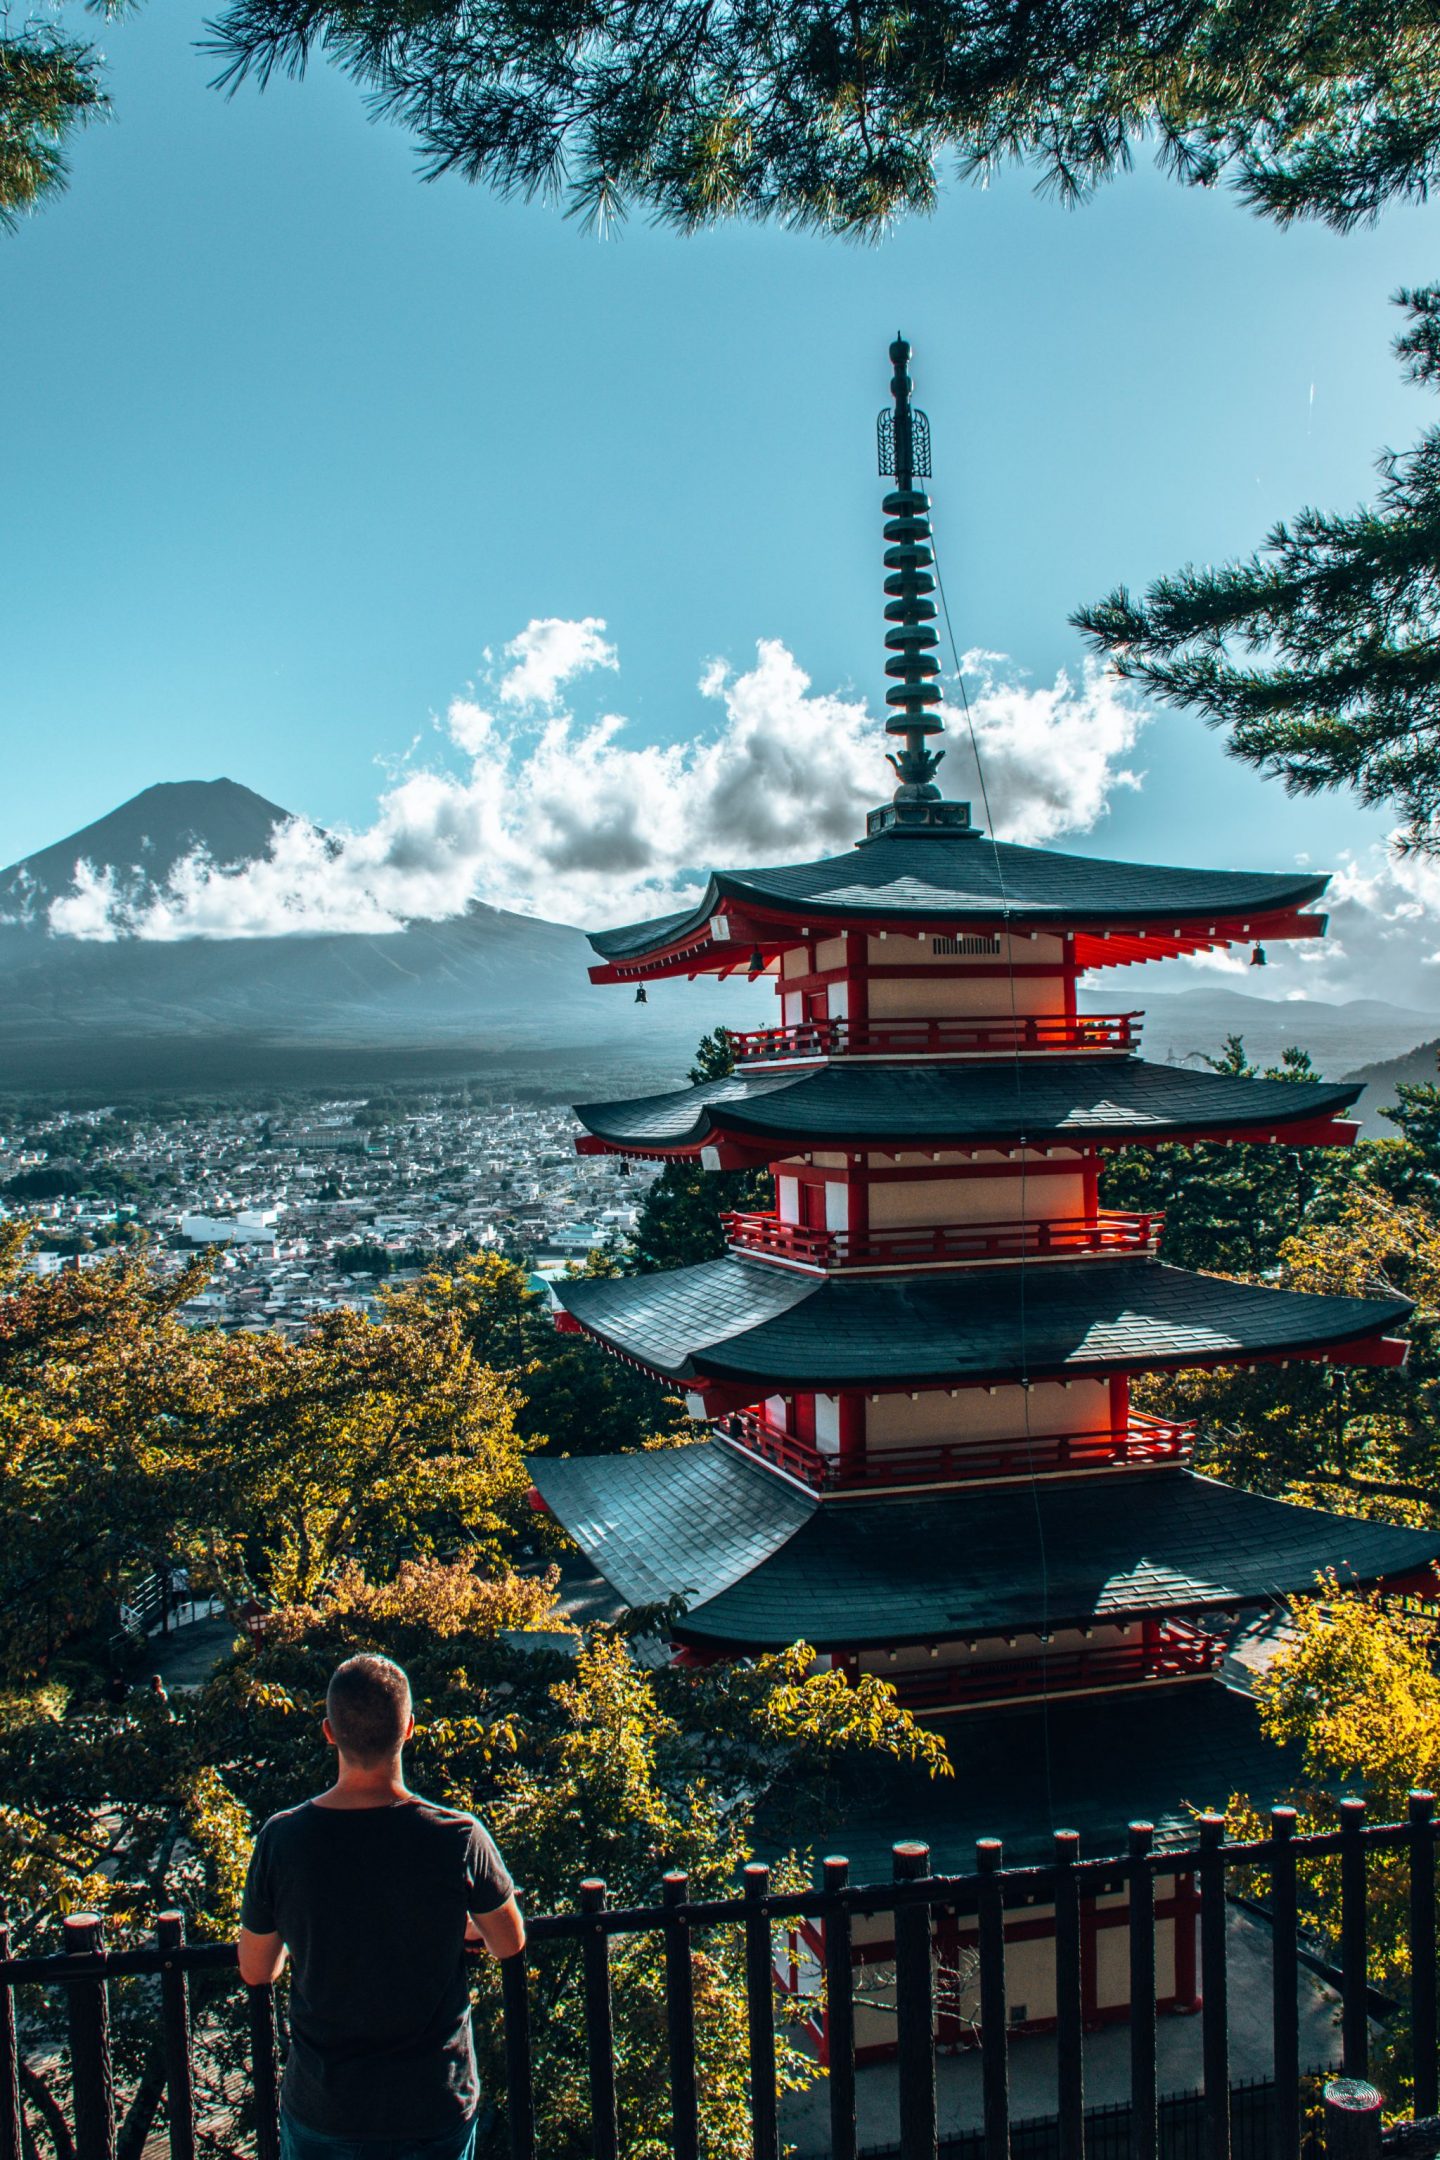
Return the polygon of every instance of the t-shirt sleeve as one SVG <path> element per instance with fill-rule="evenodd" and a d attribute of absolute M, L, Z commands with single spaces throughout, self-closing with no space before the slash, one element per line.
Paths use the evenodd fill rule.
<path fill-rule="evenodd" d="M 241 1925 L 248 1931 L 258 1934 L 271 1934 L 277 1932 L 274 1904 L 273 1869 L 273 1842 L 267 1825 L 262 1827 L 251 1853 L 241 1904 Z"/>
<path fill-rule="evenodd" d="M 497 1911 L 513 1894 L 514 1884 L 497 1847 L 487 1831 L 477 1821 L 470 1831 L 466 1859 L 466 1889 L 467 1909 L 471 1914 L 482 1915 Z"/>

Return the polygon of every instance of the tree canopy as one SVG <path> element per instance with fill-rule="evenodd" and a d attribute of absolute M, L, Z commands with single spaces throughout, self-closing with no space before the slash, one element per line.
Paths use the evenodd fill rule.
<path fill-rule="evenodd" d="M 1272 531 L 1260 552 L 1217 568 L 1191 566 L 1155 581 L 1140 598 L 1121 587 L 1073 618 L 1122 674 L 1228 732 L 1231 753 L 1304 794 L 1352 786 L 1366 803 L 1390 805 L 1403 820 L 1405 845 L 1433 852 L 1440 848 L 1440 428 L 1431 427 L 1411 451 L 1382 457 L 1379 499 L 1352 512 L 1333 514 L 1307 508 Z M 1440 285 L 1398 294 L 1410 322 L 1396 348 L 1412 381 L 1440 388 Z"/>
<path fill-rule="evenodd" d="M 669 5 L 667 0 L 493 0 L 479 9 L 459 0 L 229 0 L 211 29 L 225 84 L 302 71 L 314 56 L 329 59 L 362 86 L 374 112 L 411 130 L 427 177 L 453 171 L 511 193 L 553 196 L 587 217 L 611 218 L 633 206 L 686 229 L 742 214 L 848 234 L 873 232 L 900 214 L 932 207 L 945 169 L 982 178 L 1007 159 L 1026 162 L 1046 184 L 1074 198 L 1152 145 L 1169 172 L 1191 185 L 1230 179 L 1250 206 L 1281 221 L 1312 215 L 1344 229 L 1394 199 L 1424 199 L 1440 161 L 1440 31 L 1427 0 L 1267 0 L 1161 0 L 1149 6 L 1070 0 L 1017 10 L 1008 0 L 728 0 L 728 5 Z"/>
<path fill-rule="evenodd" d="M 609 1629 L 582 1637 L 554 1611 L 555 1576 L 520 1575 L 471 1553 L 409 1561 L 388 1577 L 343 1567 L 318 1597 L 280 1607 L 196 1697 L 76 1707 L 53 1685 L 0 1700 L 0 1873 L 17 1946 L 52 1948 L 59 1914 L 81 1902 L 106 1915 L 115 1944 L 142 1937 L 165 1905 L 184 1910 L 194 1939 L 232 1933 L 251 1839 L 261 1820 L 329 1781 L 320 1725 L 326 1682 L 338 1659 L 363 1647 L 397 1658 L 411 1677 L 417 1726 L 406 1763 L 413 1790 L 480 1813 L 494 1830 L 531 1912 L 572 1905 L 582 1876 L 602 1874 L 617 1905 L 655 1903 L 666 1869 L 686 1868 L 699 1894 L 727 1894 L 765 1819 L 764 1848 L 780 1884 L 807 1881 L 810 1865 L 792 1841 L 825 1828 L 826 1803 L 898 1758 L 947 1774 L 943 1743 L 900 1708 L 885 1683 L 811 1671 L 803 1644 L 740 1669 L 648 1671 Z M 663 2151 L 670 2118 L 664 2067 L 663 1954 L 652 1940 L 618 1939 L 612 1966 L 620 2112 L 627 2151 Z M 696 1947 L 696 2004 L 706 2150 L 748 2151 L 743 1945 L 717 1936 Z M 559 2153 L 584 2151 L 588 2114 L 583 2023 L 568 2012 L 577 1978 L 573 1946 L 536 1950 L 532 1972 L 542 2148 Z M 136 1982 L 116 1989 L 122 2153 L 137 2156 L 162 2101 L 161 2057 Z M 243 2047 L 244 2011 L 238 1988 L 197 1975 L 193 2005 L 203 2112 Z M 63 2039 L 64 2004 L 53 2000 L 29 2030 L 24 2093 L 55 2160 L 74 2160 L 73 2141 L 56 2097 L 64 2059 L 42 2042 Z M 475 2030 L 487 2089 L 503 2087 L 497 1970 L 482 1962 L 475 1977 L 485 2006 Z M 245 2126 L 223 2114 L 212 2151 L 249 2150 Z M 807 2083 L 813 2069 L 781 2041 L 781 2076 Z M 491 2126 L 485 2151 L 503 2150 L 501 2127 Z"/>

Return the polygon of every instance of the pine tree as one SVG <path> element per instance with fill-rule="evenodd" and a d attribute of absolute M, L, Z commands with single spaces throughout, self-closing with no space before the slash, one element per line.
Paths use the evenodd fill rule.
<path fill-rule="evenodd" d="M 1430 852 L 1440 849 L 1440 428 L 1430 428 L 1411 452 L 1382 458 L 1379 501 L 1346 515 L 1308 510 L 1272 531 L 1261 552 L 1217 569 L 1188 567 L 1134 599 L 1123 586 L 1073 618 L 1122 674 L 1228 731 L 1231 752 L 1303 794 L 1352 786 L 1367 804 L 1390 804 L 1404 821 L 1403 844 Z M 1397 295 L 1411 322 L 1395 346 L 1411 380 L 1440 388 L 1440 285 Z"/>
<path fill-rule="evenodd" d="M 931 208 L 944 165 L 977 178 L 1016 158 L 1072 199 L 1151 144 L 1174 175 L 1193 185 L 1230 178 L 1250 205 L 1281 221 L 1312 214 L 1344 229 L 1394 198 L 1423 199 L 1440 165 L 1440 33 L 1430 0 L 1159 0 L 1100 5 L 1082 0 L 1019 9 L 1006 0 L 815 0 L 788 8 L 750 0 L 715 6 L 656 0 L 493 0 L 481 9 L 460 0 L 228 0 L 212 30 L 225 84 L 302 71 L 312 56 L 329 58 L 418 139 L 426 175 L 454 172 L 520 196 L 553 195 L 587 216 L 610 219 L 634 205 L 685 229 L 739 213 L 845 232 L 876 231 L 901 212 Z"/>
<path fill-rule="evenodd" d="M 774 1183 L 767 1171 L 706 1172 L 695 1159 L 671 1160 L 648 1191 L 640 1209 L 632 1248 L 634 1268 L 640 1273 L 661 1271 L 721 1257 L 727 1248 L 723 1214 L 770 1205 Z M 695 1085 L 727 1076 L 734 1068 L 734 1052 L 725 1028 L 702 1037 L 688 1078 Z"/>
<path fill-rule="evenodd" d="M 65 141 L 74 129 L 103 112 L 108 104 L 101 84 L 99 56 L 88 42 L 65 36 L 55 24 L 27 20 L 0 31 L 0 228 L 12 227 L 20 215 L 66 184 Z M 118 6 L 105 5 L 100 12 L 118 13 Z"/>

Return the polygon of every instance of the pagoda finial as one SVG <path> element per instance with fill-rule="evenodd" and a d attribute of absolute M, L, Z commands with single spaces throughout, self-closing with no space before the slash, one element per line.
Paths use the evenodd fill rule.
<path fill-rule="evenodd" d="M 888 756 L 899 782 L 891 809 L 871 814 L 870 834 L 899 827 L 967 827 L 969 806 L 943 803 L 933 777 L 944 753 L 926 748 L 926 738 L 942 732 L 935 618 L 932 538 L 928 496 L 914 484 L 932 473 L 928 415 L 911 404 L 910 344 L 899 334 L 890 347 L 892 409 L 881 411 L 877 425 L 880 474 L 894 477 L 897 487 L 884 497 L 886 632 L 889 719 L 886 732 L 903 740 L 903 748 Z"/>

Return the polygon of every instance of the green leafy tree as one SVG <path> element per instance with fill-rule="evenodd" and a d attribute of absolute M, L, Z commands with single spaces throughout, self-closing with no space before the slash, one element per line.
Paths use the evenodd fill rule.
<path fill-rule="evenodd" d="M 1432 10 L 1421 0 L 1377 0 L 1376 6 L 1281 0 L 1259 12 L 1224 0 L 1097 8 L 1072 0 L 1018 11 L 1004 0 L 915 0 L 899 5 L 850 0 L 786 9 L 737 0 L 724 7 L 664 5 L 664 0 L 602 0 L 583 10 L 502 0 L 480 11 L 449 0 L 411 9 L 391 0 L 229 0 L 212 29 L 225 83 L 302 71 L 313 56 L 329 58 L 418 139 L 426 175 L 454 172 L 512 193 L 556 196 L 587 217 L 613 217 L 633 204 L 685 229 L 734 215 L 768 216 L 836 232 L 874 232 L 903 212 L 931 208 L 946 166 L 978 179 L 1014 158 L 1072 199 L 1151 144 L 1177 179 L 1207 186 L 1229 177 L 1252 207 L 1280 220 L 1316 215 L 1343 229 L 1393 199 L 1424 199 L 1440 161 L 1440 45 Z"/>
<path fill-rule="evenodd" d="M 397 1313 L 434 1308 L 453 1310 L 474 1356 L 483 1364 L 509 1374 L 517 1391 L 514 1428 L 527 1449 L 609 1454 L 643 1446 L 651 1437 L 689 1431 L 682 1401 L 584 1336 L 558 1333 L 545 1296 L 530 1287 L 523 1268 L 491 1251 L 466 1257 L 455 1267 L 439 1267 L 421 1282 L 391 1297 L 387 1309 Z M 608 1256 L 599 1255 L 595 1272 L 615 1265 Z"/>
<path fill-rule="evenodd" d="M 1164 1213 L 1162 1256 L 1176 1265 L 1221 1273 L 1263 1276 L 1276 1268 L 1282 1247 L 1349 1173 L 1348 1159 L 1332 1149 L 1279 1147 L 1263 1144 L 1204 1144 L 1124 1149 L 1107 1158 L 1102 1180 L 1103 1204 L 1142 1213 Z M 1239 1035 L 1230 1035 L 1219 1055 L 1205 1060 L 1213 1071 L 1241 1077 L 1257 1076 Z M 1319 1078 L 1306 1052 L 1287 1048 L 1278 1064 L 1259 1077 L 1304 1083 Z"/>
<path fill-rule="evenodd" d="M 658 1179 L 649 1187 L 639 1213 L 632 1246 L 632 1264 L 638 1273 L 662 1271 L 720 1257 L 727 1250 L 723 1214 L 773 1206 L 773 1178 L 764 1170 L 706 1172 L 694 1158 L 668 1161 Z M 695 1085 L 725 1077 L 735 1069 L 734 1053 L 727 1031 L 721 1028 L 701 1038 L 688 1078 Z"/>
<path fill-rule="evenodd" d="M 52 1946 L 59 1913 L 82 1901 L 106 1914 L 114 1942 L 143 1936 L 160 1906 L 179 1905 L 195 1938 L 232 1932 L 249 1843 L 261 1820 L 327 1781 L 329 1760 L 319 1732 L 326 1680 L 338 1659 L 362 1647 L 396 1657 L 410 1673 L 417 1721 L 406 1765 L 415 1790 L 483 1814 L 498 1836 L 530 1912 L 573 1905 L 582 1876 L 602 1873 L 617 1904 L 656 1903 L 665 1870 L 685 1867 L 698 1894 L 729 1894 L 770 1796 L 819 1792 L 846 1776 L 861 1785 L 896 1758 L 947 1771 L 943 1745 L 872 1679 L 852 1690 L 838 1673 L 812 1674 L 806 1648 L 707 1673 L 649 1672 L 611 1630 L 582 1638 L 553 1612 L 555 1580 L 479 1568 L 468 1557 L 409 1561 L 385 1581 L 345 1568 L 318 1598 L 280 1609 L 193 1701 L 69 1715 L 59 1694 L 32 1695 L 0 1720 L 0 1882 L 22 1950 Z M 698 1936 L 693 1963 L 704 2149 L 737 2160 L 749 2150 L 743 1952 L 733 1933 Z M 652 1938 L 616 1941 L 612 1971 L 622 2137 L 627 2151 L 663 2153 L 668 2135 L 663 1956 Z M 563 2155 L 587 2150 L 588 2106 L 576 1946 L 538 1947 L 531 1960 L 541 2149 Z M 240 2043 L 238 1989 L 202 1990 L 196 2015 L 202 2111 Z M 54 2160 L 74 2160 L 59 2103 L 63 2006 L 46 2007 L 54 2050 L 35 2047 L 25 2095 L 33 2124 L 50 2126 Z M 476 2033 L 487 2088 L 504 2089 L 497 1971 L 479 1964 Z M 138 2096 L 154 2036 L 153 2007 L 121 1993 L 122 2066 Z M 154 2121 L 159 2089 L 142 2107 L 124 2106 L 133 2153 Z M 809 1862 L 770 1842 L 777 1881 L 800 1885 Z M 808 2081 L 812 2066 L 782 2041 L 781 2076 Z M 248 2150 L 246 2124 L 227 2129 L 216 2126 L 219 2152 Z M 486 2153 L 503 2150 L 503 2128 L 494 2126 Z"/>
<path fill-rule="evenodd" d="M 1283 1797 L 1299 1811 L 1301 1830 L 1335 1831 L 1339 1789 L 1364 1792 L 1374 1821 L 1404 1820 L 1409 1790 L 1433 1787 L 1440 1770 L 1440 1681 L 1434 1669 L 1430 1622 L 1407 1615 L 1380 1594 L 1341 1593 L 1333 1582 L 1324 1598 L 1302 1601 L 1293 1612 L 1293 1634 L 1256 1683 L 1262 1725 L 1268 1737 L 1300 1757 L 1301 1782 Z M 1376 2031 L 1376 2073 L 1391 2107 L 1399 2110 L 1409 2099 L 1413 2061 L 1408 1930 L 1408 1864 L 1401 1850 L 1371 1853 L 1365 1899 L 1369 1982 L 1400 2006 Z M 1306 1859 L 1298 1870 L 1302 1926 L 1339 1961 L 1341 1900 L 1338 1861 Z M 1239 1794 L 1230 1802 L 1231 1836 L 1267 1836 L 1269 1808 Z"/>
<path fill-rule="evenodd" d="M 1309 1362 L 1169 1375 L 1136 1385 L 1136 1407 L 1199 1420 L 1202 1465 L 1242 1484 L 1350 1512 L 1418 1523 L 1431 1522 L 1440 1510 L 1440 1451 L 1436 1442 L 1440 1381 L 1440 1219 L 1426 1194 L 1398 1200 L 1371 1171 L 1372 1158 L 1393 1162 L 1392 1144 L 1361 1144 L 1352 1179 L 1325 1213 L 1304 1221 L 1280 1248 L 1277 1282 L 1285 1288 L 1349 1295 L 1405 1295 L 1416 1302 L 1404 1331 L 1412 1345 L 1404 1369 L 1331 1367 Z"/>
<path fill-rule="evenodd" d="M 1390 805 L 1403 820 L 1405 845 L 1433 852 L 1440 842 L 1440 431 L 1431 427 L 1412 451 L 1382 458 L 1379 500 L 1349 514 L 1309 510 L 1273 530 L 1259 554 L 1218 568 L 1192 566 L 1152 584 L 1141 598 L 1121 588 L 1073 618 L 1122 674 L 1227 731 L 1230 751 L 1301 795 L 1351 786 L 1365 803 Z M 1440 387 L 1440 286 L 1399 293 L 1411 325 L 1396 345 L 1412 381 Z"/>
<path fill-rule="evenodd" d="M 204 1282 L 208 1264 L 199 1259 L 174 1277 L 159 1278 L 142 1256 L 118 1256 L 82 1273 L 73 1270 L 41 1280 L 23 1274 L 26 1228 L 0 1225 L 0 1675 L 33 1675 L 65 1647 L 114 1629 L 118 1602 L 133 1575 L 177 1554 L 184 1542 L 186 1444 L 223 1402 L 223 1340 L 185 1327 L 178 1309 Z"/>

